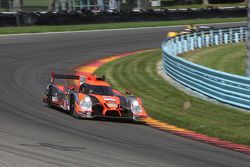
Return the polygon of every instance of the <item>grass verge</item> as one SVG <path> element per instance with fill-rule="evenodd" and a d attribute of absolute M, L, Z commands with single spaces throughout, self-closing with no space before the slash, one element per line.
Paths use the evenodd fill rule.
<path fill-rule="evenodd" d="M 205 8 L 212 7 L 216 8 L 221 7 L 235 7 L 242 6 L 246 6 L 246 3 L 234 3 L 230 4 L 211 4 L 207 5 L 199 4 L 181 5 L 164 6 L 161 8 L 170 9 L 180 9 L 195 8 Z"/>
<path fill-rule="evenodd" d="M 168 21 L 143 22 L 136 22 L 116 23 L 95 24 L 81 25 L 73 25 L 53 26 L 32 26 L 12 27 L 4 27 L 0 28 L 0 34 L 10 34 L 31 33 L 52 32 L 74 31 L 91 30 L 116 29 L 125 28 L 153 27 L 164 26 L 182 25 L 193 24 L 202 24 L 215 23 L 232 22 L 236 22 L 247 21 L 246 17 L 242 17 L 238 18 L 222 18 L 204 19 L 188 20 Z"/>
<path fill-rule="evenodd" d="M 188 52 L 182 55 L 182 57 L 192 62 L 214 69 L 234 74 L 243 76 L 245 75 L 246 63 L 247 56 L 246 55 L 246 44 L 244 43 L 237 43 L 233 44 L 221 45 L 218 46 L 210 47 L 199 49 L 193 50 L 195 51 Z"/>
<path fill-rule="evenodd" d="M 111 62 L 104 65 L 95 72 L 98 74 L 105 74 L 110 84 L 117 89 L 122 92 L 126 90 L 132 89 L 135 95 L 141 97 L 147 112 L 152 117 L 161 121 L 183 128 L 195 131 L 203 134 L 246 145 L 250 145 L 250 113 L 243 112 L 220 105 L 219 105 L 190 96 L 179 90 L 174 87 L 158 75 L 156 65 L 161 59 L 161 51 L 157 50 L 143 53 L 119 59 Z"/>

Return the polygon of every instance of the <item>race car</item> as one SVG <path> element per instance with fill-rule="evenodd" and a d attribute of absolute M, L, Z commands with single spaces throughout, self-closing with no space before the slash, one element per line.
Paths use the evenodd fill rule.
<path fill-rule="evenodd" d="M 185 31 L 177 32 L 168 32 L 167 34 L 167 38 L 171 38 L 175 37 L 179 35 L 183 35 L 192 33 L 201 31 L 205 31 L 213 29 L 214 28 L 209 26 L 203 25 L 196 25 L 190 24 L 192 25 L 188 25 L 184 30 Z"/>
<path fill-rule="evenodd" d="M 125 96 L 119 92 L 111 87 L 105 80 L 105 76 L 99 77 L 88 74 L 78 75 L 68 75 L 56 74 L 52 71 L 51 78 L 51 83 L 47 87 L 42 101 L 50 107 L 60 108 L 67 112 L 71 115 L 76 118 L 93 118 L 100 117 L 123 118 L 127 118 L 136 121 L 141 121 L 148 116 L 142 104 L 142 100 L 139 98 L 134 96 L 131 92 L 127 91 Z M 63 79 L 69 81 L 75 81 L 75 86 L 69 86 L 65 87 L 64 85 L 54 83 L 55 79 Z"/>

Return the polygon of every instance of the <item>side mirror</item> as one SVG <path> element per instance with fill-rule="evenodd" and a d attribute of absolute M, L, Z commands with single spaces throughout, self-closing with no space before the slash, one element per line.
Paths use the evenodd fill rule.
<path fill-rule="evenodd" d="M 125 93 L 126 94 L 130 96 L 133 96 L 132 92 L 128 90 L 126 90 Z"/>

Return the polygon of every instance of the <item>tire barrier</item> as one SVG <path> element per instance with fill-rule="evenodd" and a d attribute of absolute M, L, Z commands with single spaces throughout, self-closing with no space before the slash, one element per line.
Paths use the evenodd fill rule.
<path fill-rule="evenodd" d="M 247 27 L 241 27 L 239 28 L 234 28 L 214 30 L 205 31 L 197 32 L 190 34 L 182 35 L 172 38 L 168 39 L 162 43 L 163 57 L 163 62 L 165 73 L 171 77 L 178 82 L 190 88 L 207 96 L 222 102 L 239 107 L 250 110 L 250 78 L 236 75 L 211 69 L 185 60 L 178 55 L 199 48 L 225 44 L 242 42 L 246 41 L 247 37 Z"/>
<path fill-rule="evenodd" d="M 89 10 L 73 11 L 69 13 L 65 11 L 61 12 L 17 12 L 19 13 L 11 12 L 4 12 L 0 13 L 0 26 L 40 25 L 55 25 L 78 24 L 100 23 L 115 22 L 142 21 L 160 21 L 177 20 L 194 19 L 217 18 L 242 17 L 247 17 L 247 7 L 236 7 L 234 8 L 217 8 L 195 9 L 163 9 L 155 10 L 123 11 L 97 11 L 99 12 Z"/>

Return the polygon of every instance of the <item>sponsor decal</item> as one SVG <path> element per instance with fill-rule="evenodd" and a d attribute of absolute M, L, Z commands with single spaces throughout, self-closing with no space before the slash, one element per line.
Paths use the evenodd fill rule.
<path fill-rule="evenodd" d="M 58 102 L 58 99 L 57 94 L 56 92 L 54 96 L 52 96 L 52 102 Z"/>
<path fill-rule="evenodd" d="M 58 102 L 58 98 L 53 96 L 52 98 L 52 102 Z"/>
<path fill-rule="evenodd" d="M 107 96 L 103 96 L 103 99 L 106 101 L 116 101 L 113 97 Z"/>
<path fill-rule="evenodd" d="M 116 102 L 114 101 L 106 101 L 106 103 L 108 106 L 109 107 L 113 107 L 117 108 L 118 106 Z"/>

